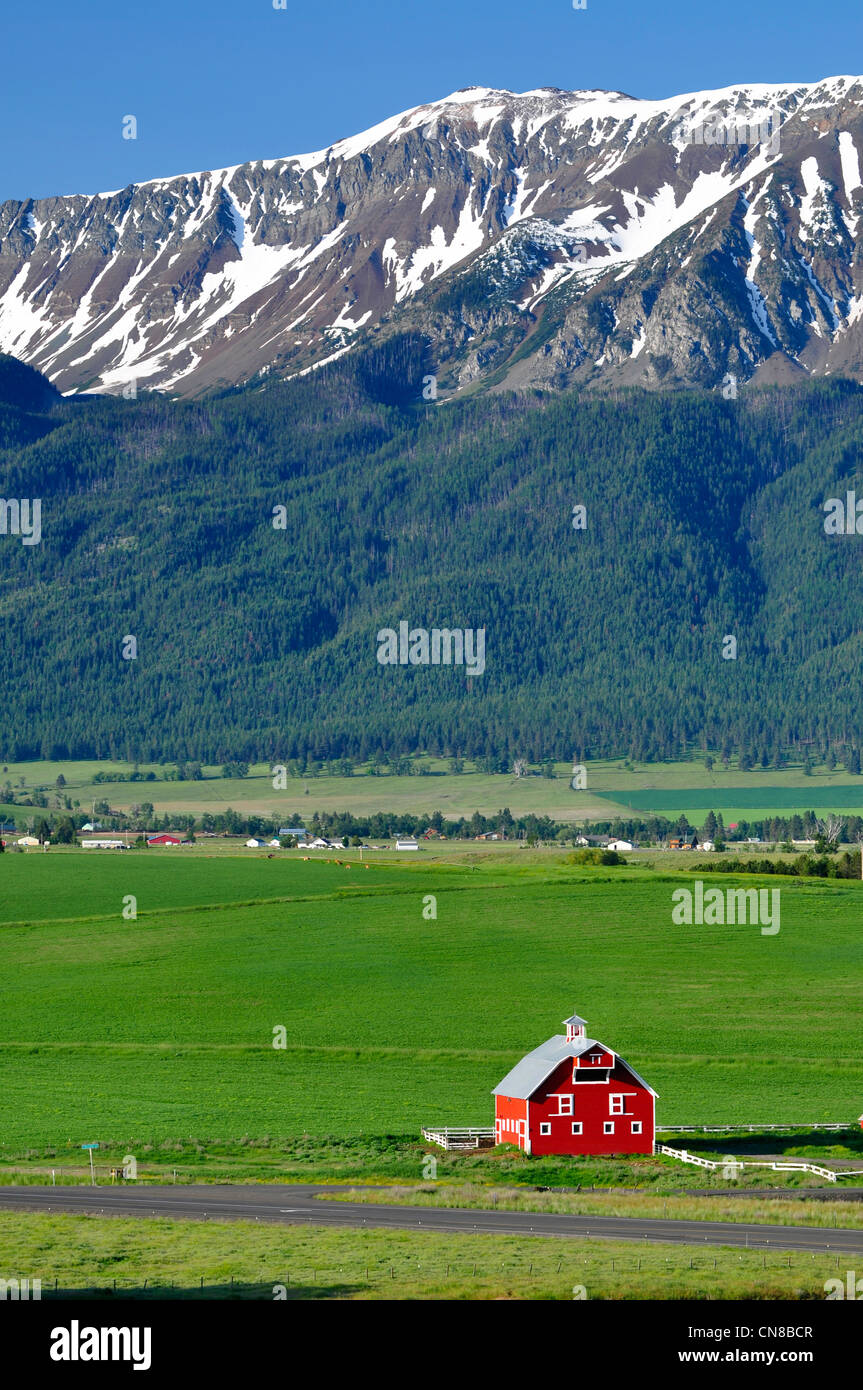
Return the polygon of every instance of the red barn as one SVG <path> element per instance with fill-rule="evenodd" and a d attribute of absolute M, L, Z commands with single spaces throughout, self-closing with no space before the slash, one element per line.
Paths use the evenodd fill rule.
<path fill-rule="evenodd" d="M 575 1014 L 566 1020 L 566 1035 L 555 1035 L 522 1059 L 495 1088 L 495 1143 L 515 1143 L 529 1155 L 563 1154 L 567 1155 L 650 1154 L 654 1152 L 656 1092 L 620 1057 L 603 1043 L 586 1036 L 586 1021 Z"/>

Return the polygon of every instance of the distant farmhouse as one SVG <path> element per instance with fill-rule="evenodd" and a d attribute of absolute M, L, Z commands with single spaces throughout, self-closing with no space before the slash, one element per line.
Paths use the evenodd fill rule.
<path fill-rule="evenodd" d="M 602 1043 L 586 1036 L 586 1021 L 576 1014 L 565 1020 L 566 1034 L 553 1036 L 521 1060 L 495 1088 L 495 1143 L 513 1143 L 529 1155 L 571 1155 L 650 1154 L 654 1153 L 656 1092 L 619 1055 Z"/>

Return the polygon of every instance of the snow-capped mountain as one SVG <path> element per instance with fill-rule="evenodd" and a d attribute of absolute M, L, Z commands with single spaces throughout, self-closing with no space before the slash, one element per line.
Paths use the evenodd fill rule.
<path fill-rule="evenodd" d="M 465 90 L 402 114 L 316 153 L 141 183 L 115 192 L 7 202 L 0 206 L 0 348 L 45 371 L 59 389 L 119 391 L 130 383 L 187 395 L 271 371 L 286 376 L 305 370 L 367 338 L 409 327 L 426 335 L 442 394 L 480 380 L 502 386 L 562 386 L 572 382 L 716 385 L 726 374 L 772 380 L 798 373 L 841 373 L 863 379 L 863 274 L 857 236 L 863 205 L 863 78 L 838 77 L 805 86 L 749 85 L 649 102 L 607 92 Z"/>

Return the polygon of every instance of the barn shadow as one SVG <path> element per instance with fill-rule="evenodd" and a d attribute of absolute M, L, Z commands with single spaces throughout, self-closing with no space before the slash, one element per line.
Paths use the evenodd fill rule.
<path fill-rule="evenodd" d="M 856 1159 L 863 1159 L 863 1129 L 858 1127 L 840 1131 L 812 1131 L 802 1127 L 798 1130 L 789 1129 L 778 1133 L 770 1131 L 756 1132 L 744 1135 L 739 1133 L 733 1137 L 720 1134 L 683 1134 L 671 1143 L 680 1142 L 689 1152 L 732 1154 L 743 1156 L 770 1153 L 778 1156 L 803 1157 L 803 1152 L 814 1157 L 820 1153 L 831 1158 L 830 1150 L 840 1148 Z"/>

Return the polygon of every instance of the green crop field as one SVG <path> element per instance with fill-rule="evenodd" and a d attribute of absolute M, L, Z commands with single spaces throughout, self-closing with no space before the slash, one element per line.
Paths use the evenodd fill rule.
<path fill-rule="evenodd" d="M 673 925 L 671 892 L 688 878 L 633 866 L 600 870 L 568 866 L 563 856 L 494 855 L 469 863 L 399 862 L 371 865 L 191 853 L 187 855 L 5 855 L 0 862 L 0 1077 L 4 1098 L 4 1147 L 54 1144 L 64 1152 L 87 1140 L 126 1142 L 303 1135 L 416 1134 L 423 1124 L 489 1124 L 492 1113 L 490 1090 L 521 1055 L 554 1032 L 574 1007 L 588 1018 L 592 1032 L 616 1047 L 658 1089 L 661 1124 L 852 1121 L 862 1110 L 860 916 L 863 886 L 851 881 L 762 880 L 782 892 L 781 931 L 766 937 L 755 927 L 684 927 Z M 123 900 L 137 897 L 137 920 L 122 918 Z M 430 893 L 436 897 L 437 919 L 425 917 Z M 287 1046 L 274 1049 L 274 1029 L 281 1027 Z"/>
<path fill-rule="evenodd" d="M 752 772 L 718 762 L 708 771 L 702 758 L 650 764 L 603 760 L 586 761 L 586 789 L 575 791 L 570 787 L 571 762 L 555 763 L 555 777 L 479 773 L 469 762 L 461 775 L 448 772 L 448 759 L 422 758 L 428 776 L 369 775 L 367 765 L 356 765 L 354 776 L 290 776 L 284 790 L 274 791 L 270 766 L 255 764 L 246 778 L 224 778 L 217 767 L 205 767 L 203 780 L 166 781 L 159 765 L 140 764 L 141 774 L 152 773 L 158 781 L 94 783 L 96 773 L 130 775 L 134 765 L 122 762 L 32 762 L 4 764 L 0 777 L 22 795 L 40 787 L 52 795 L 58 775 L 65 778 L 64 792 L 88 815 L 96 802 L 104 801 L 120 812 L 149 801 L 159 815 L 221 813 L 229 806 L 242 814 L 271 815 L 290 825 L 298 815 L 307 820 L 317 811 L 347 811 L 359 816 L 381 811 L 420 814 L 440 811 L 447 817 L 493 815 L 506 805 L 516 817 L 532 813 L 572 823 L 654 812 L 676 819 L 682 813 L 699 825 L 708 810 L 721 811 L 726 821 L 794 814 L 808 809 L 863 814 L 863 778 L 821 765 L 806 776 L 801 765 Z M 44 814 L 39 809 L 0 801 L 0 816 L 19 821 Z"/>
<path fill-rule="evenodd" d="M 637 814 L 653 811 L 667 816 L 680 815 L 681 809 L 697 823 L 710 810 L 721 811 L 727 820 L 729 813 L 738 814 L 749 819 L 781 815 L 792 815 L 802 810 L 818 810 L 844 811 L 859 815 L 863 809 L 863 789 L 853 785 L 823 786 L 815 784 L 804 788 L 773 786 L 730 787 L 726 788 L 635 789 L 619 794 L 621 803 Z"/>

